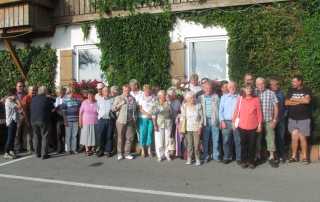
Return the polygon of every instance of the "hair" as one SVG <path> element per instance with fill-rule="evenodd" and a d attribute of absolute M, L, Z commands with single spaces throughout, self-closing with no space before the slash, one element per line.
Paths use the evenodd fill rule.
<path fill-rule="evenodd" d="M 258 80 L 263 80 L 264 84 L 265 83 L 265 79 L 261 77 L 259 77 L 256 79 L 256 83 Z"/>
<path fill-rule="evenodd" d="M 188 93 L 187 92 L 191 91 L 191 89 L 187 88 L 186 87 L 183 91 L 184 93 Z"/>
<path fill-rule="evenodd" d="M 81 93 L 83 98 L 87 98 L 88 96 L 88 90 L 82 90 Z M 95 96 L 95 91 L 94 94 Z"/>
<path fill-rule="evenodd" d="M 208 86 L 213 87 L 213 84 L 211 82 L 207 82 L 203 84 L 206 85 L 210 85 Z"/>
<path fill-rule="evenodd" d="M 267 84 L 266 88 L 270 89 L 270 87 L 273 83 L 274 81 L 278 81 L 278 79 L 276 77 L 272 76 L 268 78 Z"/>
<path fill-rule="evenodd" d="M 87 94 L 90 94 L 94 96 L 95 94 L 95 90 L 91 89 L 90 88 L 87 92 Z"/>
<path fill-rule="evenodd" d="M 144 84 L 143 86 L 143 90 L 147 89 L 151 91 L 152 89 L 151 85 L 148 84 Z"/>
<path fill-rule="evenodd" d="M 222 80 L 220 83 L 220 87 L 222 87 L 226 84 L 230 83 L 229 82 L 225 80 Z"/>
<path fill-rule="evenodd" d="M 245 93 L 244 89 L 248 87 L 251 87 L 252 91 L 251 97 L 252 96 L 253 97 L 257 97 L 254 90 L 254 85 L 251 83 L 247 83 L 249 82 L 245 83 L 243 86 L 243 89 L 241 95 L 241 96 L 246 97 L 246 93 Z"/>
<path fill-rule="evenodd" d="M 119 87 L 117 86 L 112 86 L 110 89 L 110 91 L 112 91 L 116 93 L 119 93 Z"/>
<path fill-rule="evenodd" d="M 302 76 L 298 75 L 296 75 L 291 78 L 293 79 L 298 79 L 296 80 L 301 81 L 301 84 L 303 84 L 303 80 Z"/>
<path fill-rule="evenodd" d="M 134 83 L 132 84 L 138 85 L 138 81 L 135 79 L 131 79 L 129 83 L 129 84 Z"/>
<path fill-rule="evenodd" d="M 40 88 L 39 86 L 38 93 L 39 94 L 47 94 L 48 90 L 45 86 L 41 86 Z"/>
<path fill-rule="evenodd" d="M 65 93 L 65 88 L 61 87 L 63 86 L 59 86 L 55 88 L 57 90 L 61 93 Z"/>
<path fill-rule="evenodd" d="M 21 84 L 25 85 L 25 82 L 23 81 L 18 81 L 18 83 L 17 81 L 15 86 L 19 85 L 18 84 L 19 83 L 23 83 Z"/>
<path fill-rule="evenodd" d="M 194 79 L 194 80 L 198 81 L 199 79 L 198 75 L 194 73 L 195 74 L 191 74 L 190 79 L 190 80 Z"/>
<path fill-rule="evenodd" d="M 234 83 L 236 87 L 237 87 L 237 86 L 236 82 L 232 81 L 229 81 L 228 84 L 228 86 L 233 83 Z"/>
<path fill-rule="evenodd" d="M 168 89 L 167 92 L 167 94 L 170 94 L 175 93 L 175 90 L 173 89 Z"/>
<path fill-rule="evenodd" d="M 66 92 L 68 95 L 71 91 L 71 89 L 75 90 L 75 87 L 74 86 L 70 86 L 66 88 Z"/>
<path fill-rule="evenodd" d="M 130 85 L 128 84 L 124 84 L 122 87 L 122 89 L 128 88 L 130 91 Z"/>
<path fill-rule="evenodd" d="M 172 85 L 173 86 L 179 85 L 177 84 L 180 83 L 181 85 L 181 79 L 177 77 L 173 77 L 175 78 L 172 78 L 172 83 L 171 81 Z"/>
<path fill-rule="evenodd" d="M 9 96 L 16 95 L 17 91 L 16 88 L 9 88 L 7 91 L 7 95 Z"/>
<path fill-rule="evenodd" d="M 244 79 L 245 80 L 247 76 L 251 76 L 254 80 L 254 76 L 250 73 L 246 73 L 248 74 L 245 74 Z"/>
<path fill-rule="evenodd" d="M 209 82 L 209 79 L 207 78 L 202 78 L 201 81 L 202 84 L 202 81 L 206 80 L 206 82 Z"/>
<path fill-rule="evenodd" d="M 166 92 L 163 90 L 161 90 L 157 93 L 157 97 L 163 94 L 166 95 Z"/>
<path fill-rule="evenodd" d="M 196 96 L 195 93 L 193 91 L 189 91 L 187 92 L 186 93 L 186 97 L 185 95 L 186 99 L 188 99 L 192 97 L 196 98 L 194 97 Z"/>

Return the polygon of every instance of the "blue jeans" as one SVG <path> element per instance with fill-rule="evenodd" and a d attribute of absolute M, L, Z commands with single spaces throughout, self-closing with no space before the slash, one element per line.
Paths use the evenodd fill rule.
<path fill-rule="evenodd" d="M 223 147 L 224 155 L 223 159 L 225 160 L 229 160 L 230 158 L 230 139 L 232 138 L 232 134 L 233 134 L 235 147 L 236 155 L 236 160 L 241 160 L 241 145 L 240 134 L 238 130 L 237 129 L 235 130 L 232 129 L 232 122 L 230 121 L 225 121 L 226 125 L 227 128 L 223 129 L 222 129 Z"/>
<path fill-rule="evenodd" d="M 8 126 L 8 135 L 7 140 L 5 146 L 5 153 L 9 153 L 9 152 L 14 150 L 14 142 L 16 134 L 17 128 L 17 124 L 13 119 L 10 124 Z"/>
<path fill-rule="evenodd" d="M 213 149 L 213 158 L 215 159 L 219 158 L 219 128 L 218 124 L 216 125 L 212 125 L 211 121 L 212 120 L 207 118 L 206 125 L 207 126 L 203 126 L 202 131 L 202 144 L 204 152 L 203 155 L 205 159 L 210 157 L 209 156 L 208 148 L 209 142 L 210 132 L 212 133 Z"/>
<path fill-rule="evenodd" d="M 284 139 L 285 129 L 285 119 L 282 120 L 278 122 L 277 123 L 275 130 L 276 142 L 277 154 L 277 158 L 283 158 L 284 148 L 285 143 Z"/>
<path fill-rule="evenodd" d="M 114 123 L 112 120 L 108 119 L 99 119 L 98 124 L 98 135 L 99 149 L 99 153 L 103 154 L 104 152 L 104 148 L 107 153 L 110 153 L 112 149 L 113 139 L 112 134 L 113 136 L 113 131 Z"/>

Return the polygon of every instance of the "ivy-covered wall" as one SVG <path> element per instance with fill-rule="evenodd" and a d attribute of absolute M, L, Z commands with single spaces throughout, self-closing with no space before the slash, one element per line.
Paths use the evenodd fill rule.
<path fill-rule="evenodd" d="M 52 48 L 50 44 L 46 43 L 43 47 L 38 46 L 36 47 L 30 47 L 22 50 L 18 49 L 18 55 L 26 72 L 27 82 L 26 86 L 34 85 L 38 87 L 43 85 L 53 90 L 56 72 L 57 61 L 56 50 Z M 0 97 L 6 96 L 6 92 L 9 87 L 14 87 L 16 82 L 23 81 L 21 76 L 8 51 L 0 51 L 0 61 L 1 65 L 0 72 Z"/>

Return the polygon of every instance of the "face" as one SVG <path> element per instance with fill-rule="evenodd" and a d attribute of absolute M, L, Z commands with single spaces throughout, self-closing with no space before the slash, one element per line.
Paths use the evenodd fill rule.
<path fill-rule="evenodd" d="M 69 99 L 70 98 L 73 97 L 74 93 L 74 89 L 72 88 L 71 88 L 68 94 Z"/>
<path fill-rule="evenodd" d="M 128 84 L 130 85 L 130 87 L 131 91 L 135 91 L 137 89 L 137 85 L 133 83 Z"/>
<path fill-rule="evenodd" d="M 36 96 L 37 92 L 37 89 L 33 87 L 32 90 L 32 95 L 33 97 Z M 51 93 L 50 96 L 51 98 Z"/>
<path fill-rule="evenodd" d="M 194 99 L 195 101 L 194 97 L 189 97 L 187 100 L 188 103 L 190 104 L 194 104 Z"/>
<path fill-rule="evenodd" d="M 173 91 L 173 93 L 168 94 L 168 98 L 171 100 L 172 100 L 176 99 L 176 95 Z"/>
<path fill-rule="evenodd" d="M 151 90 L 149 88 L 145 88 L 143 91 L 146 96 L 150 96 L 151 94 Z"/>
<path fill-rule="evenodd" d="M 97 93 L 100 95 L 102 95 L 102 89 L 97 89 Z"/>
<path fill-rule="evenodd" d="M 12 96 L 8 96 L 9 99 L 14 100 L 16 96 L 14 95 L 10 95 Z"/>
<path fill-rule="evenodd" d="M 57 97 L 61 97 L 61 92 L 58 90 L 54 91 L 56 92 Z"/>
<path fill-rule="evenodd" d="M 248 83 L 253 83 L 253 77 L 250 75 L 249 75 L 245 77 L 245 82 Z"/>
<path fill-rule="evenodd" d="M 25 85 L 23 83 L 19 82 L 18 82 L 16 86 L 16 89 L 18 93 L 22 93 L 24 90 Z"/>
<path fill-rule="evenodd" d="M 160 89 L 157 87 L 155 87 L 152 92 L 153 94 L 157 96 L 157 92 L 158 93 Z"/>
<path fill-rule="evenodd" d="M 123 91 L 124 96 L 128 97 L 130 94 L 130 88 L 125 87 L 124 86 Z"/>
<path fill-rule="evenodd" d="M 228 84 L 228 89 L 229 93 L 233 95 L 233 93 L 234 95 L 236 91 L 236 87 L 235 83 L 232 82 Z"/>
<path fill-rule="evenodd" d="M 207 95 L 211 95 L 212 91 L 212 87 L 209 85 L 205 85 L 203 91 L 204 89 L 204 93 Z"/>
<path fill-rule="evenodd" d="M 162 102 L 166 100 L 166 95 L 167 94 L 163 93 L 159 95 L 158 94 L 158 99 Z"/>
<path fill-rule="evenodd" d="M 277 80 L 273 80 L 271 85 L 270 86 L 270 90 L 275 91 L 277 91 L 279 88 L 279 84 Z"/>
<path fill-rule="evenodd" d="M 263 79 L 259 79 L 256 81 L 256 85 L 259 91 L 261 91 L 265 90 L 265 83 Z"/>
<path fill-rule="evenodd" d="M 110 91 L 111 96 L 114 97 L 118 96 L 118 93 L 117 93 L 112 90 L 113 91 Z"/>
<path fill-rule="evenodd" d="M 90 93 L 88 93 L 88 100 L 89 100 L 93 101 L 95 97 L 96 96 Z"/>
<path fill-rule="evenodd" d="M 244 90 L 247 96 L 250 96 L 252 94 L 252 90 L 254 90 L 249 86 L 245 88 L 244 89 Z"/>
<path fill-rule="evenodd" d="M 228 84 L 224 84 L 221 88 L 221 90 L 223 94 L 227 94 L 228 92 L 228 86 L 227 88 Z"/>
<path fill-rule="evenodd" d="M 179 89 L 181 85 L 181 82 L 176 82 L 178 83 L 174 86 L 178 89 Z"/>
<path fill-rule="evenodd" d="M 190 79 L 190 84 L 194 86 L 198 85 L 197 84 L 197 81 L 194 79 Z"/>
<path fill-rule="evenodd" d="M 109 89 L 107 87 L 103 87 L 105 88 L 102 88 L 102 94 L 104 97 L 108 97 L 110 93 Z"/>
<path fill-rule="evenodd" d="M 208 80 L 204 79 L 205 80 L 201 80 L 202 89 L 204 89 L 204 84 L 208 82 Z"/>
<path fill-rule="evenodd" d="M 292 79 L 292 84 L 293 88 L 297 88 L 301 85 L 301 81 L 300 80 L 299 82 L 297 78 L 293 78 L 295 79 Z"/>

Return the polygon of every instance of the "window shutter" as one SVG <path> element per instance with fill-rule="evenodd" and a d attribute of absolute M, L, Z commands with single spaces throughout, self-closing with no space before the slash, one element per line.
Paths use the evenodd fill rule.
<path fill-rule="evenodd" d="M 70 50 L 60 50 L 60 85 L 68 85 L 73 82 L 73 51 L 72 49 Z"/>
<path fill-rule="evenodd" d="M 174 43 L 170 43 L 169 49 L 170 49 L 171 60 L 170 73 L 171 77 L 176 77 L 180 78 L 183 83 L 185 81 L 185 77 L 184 60 L 184 43 L 178 42 L 172 42 Z"/>

